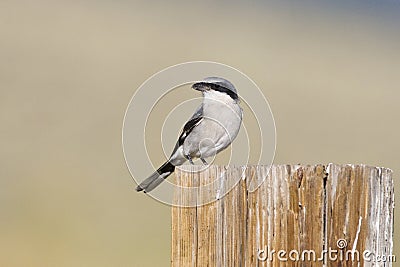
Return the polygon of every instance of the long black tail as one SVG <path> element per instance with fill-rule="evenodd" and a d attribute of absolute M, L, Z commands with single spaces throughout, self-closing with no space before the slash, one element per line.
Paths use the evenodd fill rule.
<path fill-rule="evenodd" d="M 167 161 L 155 172 L 141 183 L 137 186 L 136 191 L 140 191 L 149 192 L 155 188 L 165 180 L 168 176 L 174 172 L 175 168 L 175 166 L 168 161 Z"/>

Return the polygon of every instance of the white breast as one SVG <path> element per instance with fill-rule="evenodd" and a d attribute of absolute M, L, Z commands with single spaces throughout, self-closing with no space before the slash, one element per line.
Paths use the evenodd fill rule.
<path fill-rule="evenodd" d="M 189 154 L 193 157 L 198 157 L 202 156 L 204 158 L 210 157 L 224 149 L 235 139 L 239 131 L 242 119 L 242 110 L 236 101 L 224 93 L 212 90 L 204 92 L 203 109 L 203 119 L 199 125 L 189 134 L 184 143 L 183 149 L 185 154 Z"/>

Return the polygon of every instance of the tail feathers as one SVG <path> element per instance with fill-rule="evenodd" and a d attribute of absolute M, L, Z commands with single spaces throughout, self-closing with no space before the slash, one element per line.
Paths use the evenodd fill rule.
<path fill-rule="evenodd" d="M 175 170 L 175 166 L 171 163 L 168 161 L 162 165 L 159 169 L 137 186 L 136 191 L 140 191 L 149 192 L 155 188 L 160 184 Z"/>

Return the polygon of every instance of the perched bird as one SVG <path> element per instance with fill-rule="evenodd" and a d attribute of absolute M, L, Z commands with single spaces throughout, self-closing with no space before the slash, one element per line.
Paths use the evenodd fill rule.
<path fill-rule="evenodd" d="M 192 88 L 201 92 L 203 96 L 202 103 L 184 126 L 170 158 L 155 172 L 137 186 L 136 191 L 150 192 L 174 172 L 176 166 L 180 166 L 188 160 L 193 165 L 193 158 L 200 158 L 203 164 L 207 164 L 205 159 L 214 155 L 228 147 L 236 137 L 239 131 L 242 121 L 242 110 L 239 104 L 239 98 L 236 90 L 233 84 L 225 79 L 217 77 L 209 77 L 201 81 L 193 84 Z"/>

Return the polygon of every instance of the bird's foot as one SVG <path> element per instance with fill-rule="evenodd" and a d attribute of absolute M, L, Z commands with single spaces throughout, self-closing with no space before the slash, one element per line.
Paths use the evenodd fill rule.
<path fill-rule="evenodd" d="M 191 157 L 189 156 L 191 155 L 186 155 L 186 157 L 192 166 L 193 164 L 194 166 L 194 163 Z"/>
<path fill-rule="evenodd" d="M 203 158 L 200 158 L 204 165 L 208 165 L 207 161 Z"/>

